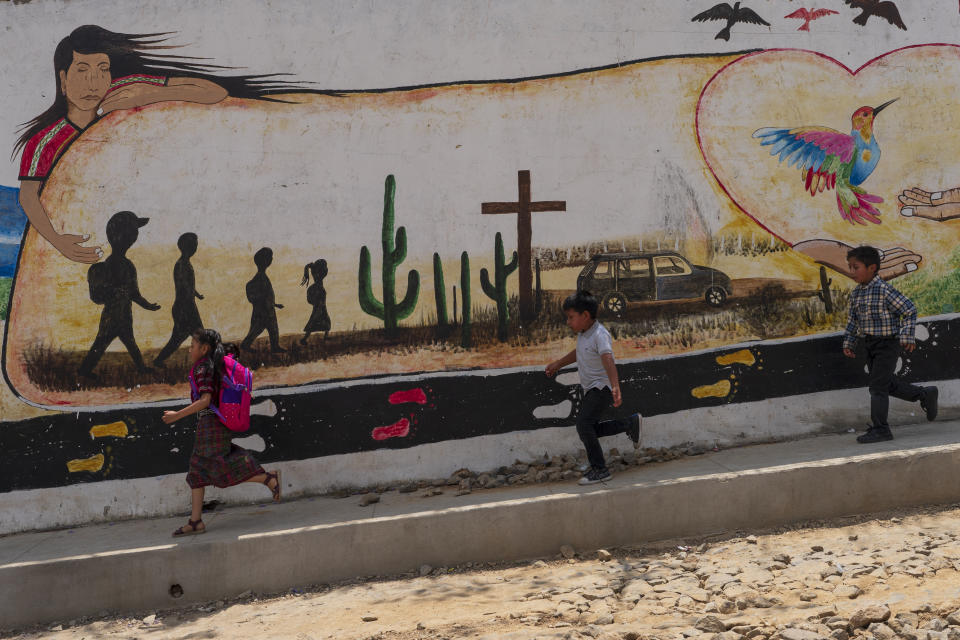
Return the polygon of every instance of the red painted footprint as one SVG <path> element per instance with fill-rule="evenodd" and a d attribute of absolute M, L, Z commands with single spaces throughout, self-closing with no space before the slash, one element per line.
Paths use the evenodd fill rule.
<path fill-rule="evenodd" d="M 410 422 L 407 418 L 403 418 L 398 421 L 390 425 L 375 428 L 372 432 L 372 438 L 379 441 L 395 437 L 404 437 L 409 434 Z"/>

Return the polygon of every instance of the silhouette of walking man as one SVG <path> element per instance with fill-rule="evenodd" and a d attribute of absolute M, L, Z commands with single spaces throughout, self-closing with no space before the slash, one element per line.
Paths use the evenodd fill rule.
<path fill-rule="evenodd" d="M 106 226 L 107 240 L 111 247 L 111 255 L 102 262 L 92 265 L 88 271 L 89 297 L 94 303 L 104 305 L 96 338 L 79 369 L 80 376 L 95 379 L 93 371 L 108 346 L 118 337 L 127 349 L 139 372 L 152 372 L 144 363 L 133 333 L 132 303 L 136 303 L 145 309 L 152 311 L 159 309 L 160 305 L 146 301 L 139 291 L 135 266 L 125 255 L 138 238 L 138 229 L 148 222 L 149 218 L 139 218 L 131 211 L 121 211 L 112 216 Z"/>
<path fill-rule="evenodd" d="M 266 273 L 266 269 L 272 264 L 273 254 L 272 249 L 264 247 L 257 251 L 253 257 L 258 270 L 256 274 L 246 285 L 246 295 L 248 300 L 252 305 L 252 311 L 250 329 L 247 335 L 241 343 L 241 349 L 250 350 L 251 344 L 265 329 L 268 333 L 271 346 L 271 352 L 277 353 L 286 352 L 279 344 L 279 333 L 276 309 L 282 309 L 283 305 L 275 302 L 275 296 L 271 281 Z"/>
<path fill-rule="evenodd" d="M 172 314 L 174 325 L 170 339 L 154 360 L 154 366 L 160 367 L 167 358 L 175 352 L 186 339 L 203 326 L 195 300 L 203 300 L 204 296 L 197 292 L 195 282 L 195 274 L 190 258 L 196 253 L 198 246 L 198 236 L 193 233 L 183 233 L 176 242 L 181 254 L 174 267 L 173 276 L 175 291 L 175 300 L 172 306 Z"/>

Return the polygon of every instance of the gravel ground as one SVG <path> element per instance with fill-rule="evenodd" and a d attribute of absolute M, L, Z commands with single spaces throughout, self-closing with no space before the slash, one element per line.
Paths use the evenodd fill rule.
<path fill-rule="evenodd" d="M 141 612 L 137 616 L 76 620 L 0 636 L 5 638 L 102 639 L 376 639 L 392 640 L 482 638 L 488 640 L 576 639 L 623 640 L 651 639 L 737 640 L 893 640 L 960 640 L 960 508 L 943 508 L 805 524 L 800 527 L 697 540 L 672 540 L 637 548 L 601 550 L 558 549 L 556 557 L 517 564 L 421 568 L 406 575 L 313 586 L 267 597 L 244 593 L 235 599 L 175 610 Z"/>

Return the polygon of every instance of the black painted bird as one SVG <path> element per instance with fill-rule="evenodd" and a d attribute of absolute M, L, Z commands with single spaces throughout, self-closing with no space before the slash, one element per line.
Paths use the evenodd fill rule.
<path fill-rule="evenodd" d="M 874 16 L 886 19 L 889 23 L 898 27 L 903 30 L 908 30 L 902 19 L 895 3 L 889 0 L 844 0 L 847 5 L 853 8 L 861 10 L 861 13 L 853 19 L 854 24 L 865 26 L 869 17 Z"/>
<path fill-rule="evenodd" d="M 769 26 L 771 25 L 752 10 L 745 7 L 741 8 L 739 0 L 732 7 L 727 3 L 721 3 L 693 17 L 690 21 L 701 22 L 716 20 L 726 20 L 727 24 L 715 37 L 715 39 L 723 39 L 729 41 L 732 26 L 738 23 L 746 23 Z"/>

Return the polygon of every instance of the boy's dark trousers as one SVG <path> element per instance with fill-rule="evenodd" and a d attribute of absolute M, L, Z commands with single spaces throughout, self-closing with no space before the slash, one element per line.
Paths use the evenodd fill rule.
<path fill-rule="evenodd" d="M 871 403 L 871 422 L 874 427 L 888 428 L 887 420 L 889 403 L 889 396 L 913 402 L 921 399 L 926 391 L 922 387 L 900 381 L 895 374 L 896 365 L 900 352 L 900 343 L 898 337 L 882 337 L 866 336 L 863 340 L 866 351 L 869 376 L 868 381 Z"/>
<path fill-rule="evenodd" d="M 586 449 L 588 460 L 591 466 L 596 469 L 606 469 L 604 456 L 598 438 L 627 432 L 630 425 L 630 418 L 599 420 L 612 407 L 613 399 L 611 390 L 606 387 L 601 389 L 593 388 L 584 393 L 576 425 L 577 432 Z"/>

